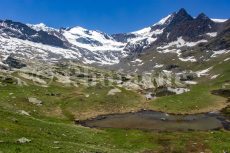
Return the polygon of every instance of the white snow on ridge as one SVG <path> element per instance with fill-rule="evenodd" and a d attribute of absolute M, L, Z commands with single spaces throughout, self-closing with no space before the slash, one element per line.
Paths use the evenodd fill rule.
<path fill-rule="evenodd" d="M 151 29 L 151 27 L 148 27 L 134 32 L 130 32 L 133 34 L 140 35 L 145 35 L 150 33 Z"/>
<path fill-rule="evenodd" d="M 207 73 L 211 70 L 212 70 L 213 67 L 211 67 L 209 68 L 204 70 L 198 71 L 196 73 L 198 77 L 205 76 L 209 75 Z"/>
<path fill-rule="evenodd" d="M 168 15 L 168 16 L 164 18 L 157 23 L 150 27 L 147 27 L 143 29 L 129 33 L 132 34 L 136 35 L 136 37 L 134 38 L 128 39 L 128 44 L 131 46 L 142 45 L 146 45 L 142 48 L 145 48 L 149 46 L 149 45 L 157 40 L 157 36 L 163 33 L 164 29 L 165 28 L 161 28 L 153 30 L 152 31 L 152 27 L 158 25 L 164 25 L 168 20 L 171 16 L 172 15 Z M 148 44 L 143 44 L 146 43 Z"/>
<path fill-rule="evenodd" d="M 227 62 L 226 61 L 230 60 L 230 58 L 227 58 L 223 61 Z"/>
<path fill-rule="evenodd" d="M 194 85 L 199 84 L 195 81 L 182 81 L 185 83 L 190 85 Z"/>
<path fill-rule="evenodd" d="M 166 23 L 167 21 L 172 15 L 171 14 L 166 17 L 160 20 L 158 23 L 154 24 L 155 25 L 162 25 Z"/>
<path fill-rule="evenodd" d="M 218 23 L 222 23 L 227 21 L 229 19 L 210 19 L 213 21 Z"/>
<path fill-rule="evenodd" d="M 157 64 L 153 67 L 156 68 L 161 68 L 165 65 L 161 64 Z"/>
<path fill-rule="evenodd" d="M 94 61 L 86 59 L 88 58 L 83 58 L 83 63 L 86 64 L 92 64 L 96 62 Z"/>
<path fill-rule="evenodd" d="M 14 38 L 5 38 L 0 36 L 0 49 L 3 57 L 13 53 L 17 53 L 19 55 L 23 57 L 26 57 L 26 59 L 34 59 L 34 58 L 52 62 L 62 59 L 70 59 L 79 60 L 86 64 L 90 64 L 95 63 L 105 65 L 110 65 L 119 63 L 119 57 L 115 55 L 117 54 L 124 57 L 128 55 L 125 54 L 118 51 L 116 52 L 111 52 L 107 51 L 102 53 L 103 52 L 97 51 L 94 52 L 88 51 L 83 52 L 92 56 L 85 56 L 83 59 L 83 56 L 80 51 L 76 50 L 75 48 L 71 49 L 65 49 L 57 47 L 47 45 L 39 43 L 31 42 L 31 41 Z"/>
<path fill-rule="evenodd" d="M 26 25 L 33 29 L 37 31 L 42 31 L 40 30 L 48 32 L 51 30 L 58 31 L 57 29 L 46 26 L 44 23 L 41 23 L 37 24 L 28 24 Z"/>
<path fill-rule="evenodd" d="M 206 33 L 207 36 L 212 37 L 216 37 L 217 36 L 217 32 L 212 32 L 214 33 Z"/>
<path fill-rule="evenodd" d="M 181 50 L 179 49 L 165 49 L 160 51 L 159 49 L 157 52 L 162 53 L 173 53 L 177 54 L 178 58 L 181 54 Z"/>
<path fill-rule="evenodd" d="M 125 46 L 125 44 L 120 42 L 115 41 L 112 37 L 108 36 L 104 36 L 106 35 L 102 33 L 97 31 L 89 30 L 85 29 L 81 27 L 75 27 L 68 30 L 65 30 L 63 34 L 66 39 L 72 44 L 79 47 L 84 48 L 91 51 L 123 51 L 123 49 Z"/>
<path fill-rule="evenodd" d="M 138 59 L 134 59 L 136 60 L 130 62 L 134 63 L 138 63 L 136 62 L 142 63 L 142 60 L 137 58 Z"/>
<path fill-rule="evenodd" d="M 176 40 L 178 41 L 171 42 L 168 44 L 167 45 L 158 47 L 157 49 L 165 49 L 175 46 L 178 48 L 186 46 L 188 47 L 192 47 L 198 45 L 198 44 L 208 42 L 207 40 L 200 40 L 196 42 L 186 42 L 185 39 L 184 41 L 182 37 L 180 37 Z"/>
<path fill-rule="evenodd" d="M 82 56 L 79 52 L 71 50 L 47 45 L 39 43 L 35 43 L 27 40 L 25 40 L 14 38 L 9 38 L 9 39 L 2 37 L 0 37 L 0 43 L 5 45 L 0 45 L 0 48 L 5 54 L 16 53 L 16 52 L 22 55 L 23 56 L 28 56 L 32 58 L 39 56 L 39 57 L 44 58 L 45 58 L 51 53 L 64 57 L 67 59 L 77 59 Z M 30 52 L 31 49 L 34 52 Z"/>
<path fill-rule="evenodd" d="M 215 75 L 214 75 L 210 78 L 212 79 L 216 79 L 219 75 L 219 74 Z"/>
<path fill-rule="evenodd" d="M 128 39 L 128 44 L 132 46 L 134 46 L 138 44 L 144 45 L 143 44 L 143 42 L 146 40 L 147 43 L 146 46 L 143 47 L 145 48 L 152 43 L 157 40 L 157 35 L 158 35 L 162 34 L 164 29 L 157 29 L 153 31 L 152 32 L 152 28 L 151 27 L 147 27 L 147 28 L 142 29 L 138 31 L 133 32 L 130 34 L 134 34 L 137 36 L 134 38 Z"/>
<path fill-rule="evenodd" d="M 217 57 L 218 55 L 230 53 L 230 50 L 221 50 L 217 51 L 213 51 L 213 55 L 210 57 Z"/>
<path fill-rule="evenodd" d="M 190 56 L 192 57 L 180 58 L 178 59 L 182 61 L 185 62 L 196 62 L 197 60 L 193 57 L 195 56 Z"/>
<path fill-rule="evenodd" d="M 148 27 L 143 29 L 133 32 L 130 33 L 139 35 L 150 36 L 148 35 L 152 32 L 152 34 L 157 34 L 155 35 L 160 34 L 163 32 L 163 29 L 157 29 L 156 31 L 151 31 L 151 27 Z M 158 22 L 152 26 L 158 25 L 162 25 L 166 23 L 166 22 L 172 15 L 171 14 L 166 17 L 162 19 Z"/>
<path fill-rule="evenodd" d="M 66 59 L 75 59 L 81 61 L 86 64 L 91 64 L 96 63 L 105 65 L 118 64 L 121 58 L 128 56 L 128 50 L 134 49 L 145 48 L 149 47 L 152 43 L 156 41 L 159 35 L 163 33 L 165 25 L 168 24 L 173 15 L 169 15 L 152 26 L 130 33 L 135 35 L 135 38 L 131 38 L 127 40 L 128 41 L 123 43 L 117 41 L 111 36 L 101 32 L 93 30 L 89 30 L 78 26 L 76 27 L 61 30 L 53 28 L 47 26 L 43 23 L 32 25 L 31 23 L 26 25 L 37 31 L 43 30 L 51 34 L 56 36 L 64 41 L 71 48 L 67 49 L 51 46 L 43 44 L 15 38 L 12 38 L 6 34 L 2 33 L 0 37 L 0 49 L 4 57 L 12 53 L 17 53 L 19 56 L 28 57 L 32 59 L 35 58 L 47 60 L 58 60 L 63 58 Z M 186 42 L 182 37 L 178 37 L 176 41 L 166 44 L 157 48 L 159 53 L 177 53 L 179 60 L 187 62 L 196 62 L 195 57 L 179 58 L 182 53 L 180 48 L 185 46 L 192 47 L 197 45 L 201 43 L 207 42 L 207 40 L 200 40 L 196 42 Z M 224 54 L 230 52 L 230 51 L 223 50 L 221 51 L 213 51 L 213 55 L 210 57 L 216 57 L 217 55 Z M 139 66 L 143 64 L 142 60 L 137 59 L 131 62 L 139 65 Z M 217 37 L 217 32 L 210 33 L 206 33 L 206 36 L 213 37 Z M 228 19 L 211 19 L 215 22 L 224 22 Z M 14 29 L 10 29 L 21 33 L 21 30 Z M 7 26 L 4 22 L 0 24 L 3 26 Z M 162 65 L 156 65 L 156 67 L 162 67 Z M 166 36 L 169 37 L 170 33 Z M 34 35 L 33 37 L 38 35 Z"/>

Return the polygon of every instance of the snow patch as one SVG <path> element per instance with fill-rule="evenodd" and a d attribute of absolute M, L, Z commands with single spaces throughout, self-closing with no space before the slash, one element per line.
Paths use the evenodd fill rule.
<path fill-rule="evenodd" d="M 184 81 L 184 83 L 191 85 L 194 85 L 199 84 L 195 81 Z"/>
<path fill-rule="evenodd" d="M 185 62 L 196 62 L 197 61 L 194 56 L 190 56 L 192 57 L 180 58 L 178 59 L 182 61 Z"/>
<path fill-rule="evenodd" d="M 211 67 L 209 68 L 204 70 L 198 71 L 196 73 L 198 77 L 205 76 L 209 75 L 207 73 L 211 70 L 212 70 L 213 67 Z"/>
<path fill-rule="evenodd" d="M 165 46 L 161 46 L 156 49 L 166 49 L 171 47 L 175 47 L 174 46 L 178 48 L 186 46 L 188 47 L 192 47 L 198 45 L 198 44 L 208 42 L 207 40 L 200 40 L 196 42 L 186 42 L 185 39 L 184 41 L 182 37 L 180 37 L 177 39 L 178 40 L 170 43 Z"/>
<path fill-rule="evenodd" d="M 216 37 L 217 36 L 217 32 L 212 32 L 214 33 L 206 33 L 207 36 L 212 37 Z"/>
<path fill-rule="evenodd" d="M 142 60 L 137 58 L 138 59 L 134 59 L 136 60 L 130 62 L 134 63 L 138 63 L 136 62 L 141 63 L 142 63 Z"/>
<path fill-rule="evenodd" d="M 173 92 L 177 94 L 182 94 L 186 92 L 189 92 L 190 90 L 191 89 L 183 88 L 175 88 L 170 87 L 166 88 L 169 89 L 167 90 Z"/>
<path fill-rule="evenodd" d="M 116 41 L 110 36 L 98 31 L 88 30 L 84 28 L 80 27 L 75 27 L 68 30 L 65 30 L 63 34 L 66 39 L 72 44 L 78 47 L 80 47 L 86 49 L 90 51 L 122 51 L 126 44 L 124 43 L 118 42 Z"/>
<path fill-rule="evenodd" d="M 229 19 L 210 19 L 213 21 L 218 23 L 222 23 L 227 21 Z"/>
<path fill-rule="evenodd" d="M 159 50 L 156 52 L 163 53 L 176 53 L 178 57 L 181 55 L 181 50 L 179 49 L 165 49 L 161 51 Z"/>
<path fill-rule="evenodd" d="M 157 64 L 153 67 L 156 68 L 161 68 L 165 65 L 161 64 Z"/>
<path fill-rule="evenodd" d="M 213 55 L 210 57 L 217 57 L 218 55 L 230 53 L 230 50 L 221 50 L 217 51 L 213 51 Z"/>
<path fill-rule="evenodd" d="M 218 75 L 214 75 L 210 78 L 212 79 L 216 79 L 219 75 L 218 73 Z"/>
<path fill-rule="evenodd" d="M 171 14 L 166 17 L 160 20 L 158 23 L 154 24 L 155 25 L 164 25 L 172 15 Z"/>
<path fill-rule="evenodd" d="M 51 31 L 58 31 L 58 30 L 47 26 L 43 23 L 38 23 L 40 24 L 25 24 L 36 31 L 42 31 L 40 30 L 48 32 Z"/>

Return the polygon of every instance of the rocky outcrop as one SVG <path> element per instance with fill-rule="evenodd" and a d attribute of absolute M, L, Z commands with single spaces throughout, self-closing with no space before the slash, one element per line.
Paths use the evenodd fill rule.
<path fill-rule="evenodd" d="M 10 56 L 5 60 L 2 62 L 7 65 L 11 68 L 22 69 L 20 68 L 26 67 L 26 64 L 23 63 L 19 60 L 11 56 Z"/>
<path fill-rule="evenodd" d="M 46 32 L 41 30 L 39 31 L 37 31 L 31 28 L 25 24 L 19 22 L 15 22 L 10 20 L 6 20 L 4 21 L 0 20 L 0 34 L 4 34 L 3 33 L 8 36 L 24 40 L 29 40 L 29 41 L 41 43 L 53 46 L 64 47 L 65 47 L 63 41 L 61 40 L 57 37 Z"/>

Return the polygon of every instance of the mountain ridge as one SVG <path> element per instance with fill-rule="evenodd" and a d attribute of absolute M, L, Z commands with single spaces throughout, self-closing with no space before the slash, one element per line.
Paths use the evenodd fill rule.
<path fill-rule="evenodd" d="M 41 60 L 52 61 L 51 58 L 55 61 L 67 59 L 77 61 L 86 64 L 106 65 L 117 64 L 123 59 L 133 55 L 140 54 L 150 50 L 154 50 L 159 51 L 160 48 L 163 51 L 176 45 L 173 49 L 178 49 L 182 47 L 191 47 L 199 45 L 201 43 L 206 43 L 217 37 L 225 29 L 227 21 L 222 19 L 211 19 L 203 13 L 201 13 L 195 18 L 188 14 L 185 9 L 180 9 L 180 10 L 169 15 L 153 25 L 140 30 L 128 33 L 110 35 L 97 30 L 90 30 L 77 26 L 70 28 L 63 28 L 57 29 L 49 27 L 42 23 L 37 25 L 25 24 L 8 20 L 0 20 L 0 41 L 2 54 L 8 55 L 13 53 L 25 58 L 37 58 Z M 229 49 L 228 45 L 226 45 L 224 49 Z M 168 47 L 167 45 L 172 45 Z"/>

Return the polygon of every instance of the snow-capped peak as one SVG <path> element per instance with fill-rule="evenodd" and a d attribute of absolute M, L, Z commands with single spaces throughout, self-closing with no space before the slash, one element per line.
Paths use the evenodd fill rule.
<path fill-rule="evenodd" d="M 33 29 L 37 31 L 42 31 L 40 30 L 45 31 L 47 31 L 45 32 L 52 30 L 56 30 L 56 29 L 49 27 L 43 23 L 38 23 L 40 24 L 28 24 L 26 25 Z"/>
<path fill-rule="evenodd" d="M 150 27 L 146 27 L 146 28 L 133 32 L 130 32 L 133 34 L 140 35 L 144 36 L 142 35 L 146 35 L 150 33 L 151 31 L 152 33 L 152 28 Z M 167 16 L 162 19 L 158 22 L 153 25 L 154 26 L 158 25 L 162 25 L 166 24 L 166 23 L 172 16 L 172 14 L 171 14 Z"/>
<path fill-rule="evenodd" d="M 152 43 L 157 40 L 158 35 L 162 34 L 165 27 L 161 25 L 165 25 L 169 23 L 172 16 L 172 14 L 171 14 L 162 19 L 158 22 L 152 26 L 148 27 L 145 28 L 134 32 L 131 32 L 132 35 L 133 33 L 136 37 L 128 39 L 128 46 L 127 44 L 126 49 L 131 50 L 128 48 L 132 48 L 133 49 L 137 47 L 138 49 L 141 45 L 144 48 L 146 48 Z"/>
<path fill-rule="evenodd" d="M 109 51 L 107 50 L 116 51 L 121 51 L 125 45 L 124 43 L 118 42 L 116 41 L 110 36 L 98 31 L 90 30 L 86 29 L 82 27 L 77 26 L 75 27 L 74 27 L 64 31 L 63 36 L 72 44 L 79 47 L 92 51 Z"/>
<path fill-rule="evenodd" d="M 82 27 L 78 26 L 71 28 L 68 30 L 70 33 L 75 34 L 84 35 L 87 30 L 88 32 L 88 30 Z"/>
<path fill-rule="evenodd" d="M 229 19 L 210 19 L 213 21 L 218 23 L 222 23 L 227 21 Z"/>
<path fill-rule="evenodd" d="M 153 25 L 164 25 L 168 20 L 169 19 L 171 18 L 172 14 L 169 15 L 162 19 L 160 21 Z"/>
<path fill-rule="evenodd" d="M 134 32 L 132 32 L 132 34 L 141 35 L 147 35 L 145 34 L 150 33 L 151 29 L 151 27 L 148 27 Z"/>
<path fill-rule="evenodd" d="M 47 27 L 44 23 L 40 23 L 33 26 L 43 28 Z"/>

